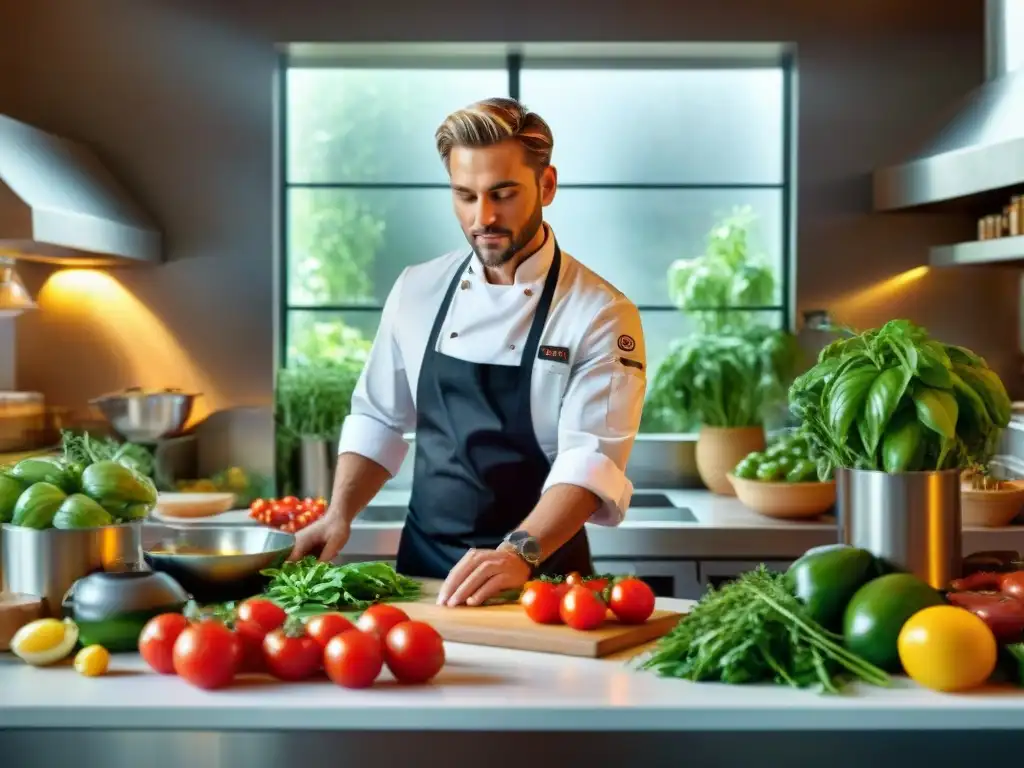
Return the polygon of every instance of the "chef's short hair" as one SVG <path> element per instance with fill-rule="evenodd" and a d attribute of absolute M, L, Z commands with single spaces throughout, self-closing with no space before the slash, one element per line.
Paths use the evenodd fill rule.
<path fill-rule="evenodd" d="M 435 137 L 438 153 L 448 169 L 451 150 L 455 147 L 481 147 L 490 146 L 509 139 L 515 139 L 524 147 L 529 163 L 536 169 L 540 170 L 550 165 L 553 146 L 553 139 L 550 127 L 538 114 L 530 111 L 518 101 L 510 98 L 498 97 L 476 102 L 449 115 L 436 131 Z"/>

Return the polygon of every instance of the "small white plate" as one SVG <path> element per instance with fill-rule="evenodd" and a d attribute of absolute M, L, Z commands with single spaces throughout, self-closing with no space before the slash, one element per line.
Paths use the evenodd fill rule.
<path fill-rule="evenodd" d="M 235 503 L 235 494 L 227 492 L 221 493 L 162 493 L 158 494 L 156 507 L 154 511 L 164 518 L 199 518 L 217 515 L 232 509 Z"/>

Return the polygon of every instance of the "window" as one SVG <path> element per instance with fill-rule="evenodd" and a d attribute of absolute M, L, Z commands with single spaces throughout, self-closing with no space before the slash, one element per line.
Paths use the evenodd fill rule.
<path fill-rule="evenodd" d="M 740 309 L 775 327 L 788 326 L 790 285 L 787 67 L 778 65 L 701 62 L 598 62 L 513 55 L 465 65 L 422 66 L 388 63 L 289 65 L 286 70 L 282 121 L 285 150 L 282 364 L 333 354 L 340 346 L 372 341 L 385 297 L 403 267 L 467 245 L 453 215 L 446 175 L 434 149 L 433 131 L 450 111 L 475 100 L 495 95 L 513 95 L 546 118 L 554 133 L 560 191 L 545 213 L 565 249 L 623 290 L 641 309 L 652 371 L 666 355 L 672 340 L 693 330 L 692 321 L 671 303 L 667 274 L 671 262 L 703 253 L 710 231 L 737 207 L 745 207 L 756 216 L 750 240 L 776 279 L 772 301 Z"/>

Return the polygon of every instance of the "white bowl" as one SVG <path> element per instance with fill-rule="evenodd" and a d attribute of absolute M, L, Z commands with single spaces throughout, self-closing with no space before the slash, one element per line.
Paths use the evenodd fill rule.
<path fill-rule="evenodd" d="M 184 518 L 207 517 L 223 513 L 231 509 L 235 503 L 235 494 L 228 492 L 186 493 L 169 492 L 157 494 L 156 511 L 160 517 L 175 518 Z"/>

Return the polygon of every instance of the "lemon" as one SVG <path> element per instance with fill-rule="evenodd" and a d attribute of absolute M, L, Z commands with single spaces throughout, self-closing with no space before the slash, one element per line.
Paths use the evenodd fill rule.
<path fill-rule="evenodd" d="M 84 676 L 93 677 L 104 675 L 108 670 L 110 659 L 110 652 L 101 645 L 91 645 L 79 651 L 75 656 L 74 665 L 75 670 Z"/>
<path fill-rule="evenodd" d="M 52 618 L 34 620 L 20 628 L 11 640 L 11 651 L 25 662 L 37 666 L 43 666 L 55 663 L 65 658 L 70 654 L 78 640 L 79 633 L 77 625 L 70 619 L 59 620 Z"/>

